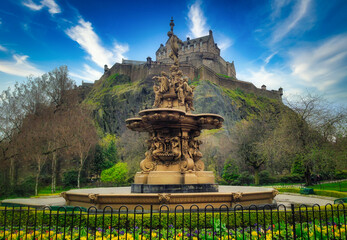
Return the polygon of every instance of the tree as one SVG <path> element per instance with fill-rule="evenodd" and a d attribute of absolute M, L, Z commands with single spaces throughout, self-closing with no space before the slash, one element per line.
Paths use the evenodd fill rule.
<path fill-rule="evenodd" d="M 70 150 L 73 155 L 77 157 L 77 170 L 78 174 L 77 179 L 77 187 L 80 188 L 81 173 L 84 166 L 87 158 L 92 149 L 94 148 L 97 143 L 98 139 L 97 133 L 91 117 L 91 111 L 86 107 L 82 105 L 78 105 L 71 109 L 69 114 L 71 123 L 69 130 L 71 134 L 71 142 L 72 146 Z"/>
<path fill-rule="evenodd" d="M 57 171 L 57 162 L 59 158 L 58 151 L 69 146 L 69 135 L 65 129 L 69 129 L 69 125 L 71 124 L 70 117 L 67 113 L 69 113 L 69 108 L 73 107 L 79 104 L 78 99 L 77 92 L 74 88 L 75 82 L 68 77 L 68 71 L 67 66 L 61 66 L 46 74 L 42 78 L 47 79 L 47 88 L 46 93 L 50 100 L 50 104 L 54 107 L 53 111 L 51 115 L 50 123 L 51 137 L 49 140 L 48 145 L 52 152 L 51 157 L 51 187 L 52 193 L 55 192 L 56 185 Z"/>
<path fill-rule="evenodd" d="M 272 158 L 274 154 L 270 150 L 268 145 L 264 144 L 270 137 L 276 126 L 283 111 L 283 106 L 276 105 L 274 108 L 266 109 L 260 112 L 256 115 L 251 116 L 247 119 L 244 119 L 236 123 L 232 131 L 232 144 L 233 158 L 238 160 L 241 172 L 252 168 L 254 175 L 254 181 L 257 186 L 260 183 L 259 172 L 268 165 L 267 163 L 271 164 Z"/>
<path fill-rule="evenodd" d="M 235 185 L 239 184 L 238 177 L 239 179 L 240 173 L 239 175 L 239 170 L 237 166 L 233 160 L 229 159 L 225 162 L 225 164 L 223 169 L 223 173 L 222 176 L 223 180 L 227 182 L 228 184 Z"/>
<path fill-rule="evenodd" d="M 102 171 L 102 170 L 107 169 L 111 167 L 119 161 L 118 153 L 116 145 L 117 139 L 115 135 L 111 134 L 106 134 L 99 142 L 96 146 L 95 148 L 95 152 L 94 159 L 92 163 L 92 170 L 99 178 Z"/>
<path fill-rule="evenodd" d="M 246 164 L 246 165 L 251 167 L 254 171 L 254 176 L 255 184 L 259 186 L 259 174 L 260 168 L 264 165 L 266 160 L 263 156 L 258 149 L 258 144 L 265 135 L 265 129 L 261 122 L 256 120 L 250 121 L 242 120 L 236 124 L 234 130 L 234 139 L 233 144 L 234 150 L 238 158 Z"/>
<path fill-rule="evenodd" d="M 296 117 L 291 119 L 293 128 L 287 130 L 294 131 L 298 134 L 295 140 L 299 147 L 296 153 L 301 155 L 304 167 L 305 185 L 312 185 L 312 173 L 317 172 L 319 168 L 318 166 L 323 164 L 323 162 L 328 161 L 332 163 L 334 161 L 330 156 L 328 149 L 332 147 L 339 133 L 346 121 L 346 110 L 342 108 L 338 109 L 330 107 L 332 106 L 320 96 L 316 96 L 309 94 L 297 97 L 297 100 L 293 101 L 287 103 L 295 113 Z"/>
<path fill-rule="evenodd" d="M 49 153 L 47 147 L 47 140 L 49 136 L 47 120 L 45 115 L 40 113 L 43 109 L 39 110 L 38 108 L 36 114 L 27 115 L 22 124 L 22 129 L 17 136 L 17 140 L 21 146 L 19 150 L 22 161 L 27 161 L 29 165 L 34 165 L 35 173 L 35 195 L 39 194 L 38 193 L 39 179 L 43 168 L 47 161 L 48 155 Z"/>
<path fill-rule="evenodd" d="M 20 84 L 16 83 L 12 92 L 10 88 L 0 95 L 0 138 L 1 156 L 0 161 L 5 168 L 9 168 L 9 173 L 10 185 L 12 186 L 15 181 L 14 177 L 15 169 L 15 160 L 19 153 L 16 135 L 20 134 L 22 130 L 22 125 L 25 118 L 28 115 L 37 113 L 40 108 L 46 105 L 47 101 L 44 96 L 44 92 L 46 88 L 45 82 L 38 78 L 29 77 L 27 82 Z"/>
<path fill-rule="evenodd" d="M 93 147 L 97 138 L 96 132 L 90 116 L 90 111 L 81 105 L 78 95 L 78 91 L 74 88 L 75 84 L 68 76 L 68 71 L 66 66 L 62 66 L 48 73 L 36 78 L 29 77 L 27 81 L 21 84 L 16 84 L 13 91 L 9 90 L 3 92 L 0 96 L 0 147 L 1 153 L 0 158 L 0 162 L 2 166 L 10 168 L 10 184 L 14 183 L 15 170 L 18 171 L 16 164 L 16 159 L 18 159 L 18 165 L 35 166 L 35 192 L 38 192 L 39 179 L 44 167 L 49 159 L 51 163 L 47 169 L 50 167 L 52 192 L 54 192 L 56 184 L 58 159 L 62 159 L 62 155 L 73 157 L 69 152 L 75 153 L 79 160 L 79 174 L 78 179 L 80 179 L 81 171 L 90 149 Z M 2 170 L 5 174 L 6 175 L 6 171 Z"/>

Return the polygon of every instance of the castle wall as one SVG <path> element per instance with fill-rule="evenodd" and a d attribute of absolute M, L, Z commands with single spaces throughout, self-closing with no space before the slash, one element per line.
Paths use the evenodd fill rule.
<path fill-rule="evenodd" d="M 126 75 L 130 77 L 131 81 L 137 81 L 144 78 L 149 74 L 148 67 L 147 68 L 145 64 L 141 65 L 125 64 L 116 63 L 101 77 L 101 80 L 105 79 L 112 75 L 117 73 Z"/>
<path fill-rule="evenodd" d="M 212 70 L 205 66 L 203 66 L 199 69 L 198 73 L 199 71 L 200 80 L 208 80 L 221 86 L 234 90 L 238 88 L 248 93 L 253 93 L 259 96 L 262 96 L 281 100 L 282 92 L 283 91 L 271 90 L 271 91 L 263 89 L 260 89 L 253 85 L 252 83 L 239 80 L 232 78 L 228 78 L 221 76 L 217 74 Z"/>
<path fill-rule="evenodd" d="M 236 89 L 238 88 L 245 91 L 247 93 L 253 93 L 257 95 L 280 100 L 282 95 L 282 91 L 261 89 L 258 88 L 249 82 L 242 81 L 232 77 L 231 78 L 227 78 L 219 75 L 206 65 L 204 66 L 202 65 L 198 68 L 190 64 L 183 63 L 179 64 L 184 76 L 186 76 L 192 80 L 196 79 L 203 80 L 208 80 L 221 86 L 231 89 Z M 122 64 L 117 63 L 103 75 L 100 80 L 105 79 L 112 75 L 117 73 L 126 75 L 130 77 L 132 81 L 138 81 L 147 78 L 151 78 L 156 75 L 160 75 L 161 72 L 164 71 L 168 73 L 170 68 L 171 64 L 159 63 L 154 63 L 150 65 L 144 64 L 140 65 Z"/>

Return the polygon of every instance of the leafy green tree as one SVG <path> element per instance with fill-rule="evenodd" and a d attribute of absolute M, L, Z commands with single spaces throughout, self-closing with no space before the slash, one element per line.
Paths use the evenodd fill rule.
<path fill-rule="evenodd" d="M 291 174 L 297 174 L 303 176 L 304 174 L 305 169 L 304 168 L 302 157 L 302 155 L 298 154 L 297 154 L 294 160 L 291 170 Z"/>
<path fill-rule="evenodd" d="M 128 175 L 128 167 L 127 163 L 121 162 L 119 162 L 112 167 L 108 169 L 103 170 L 101 174 L 101 181 L 104 182 L 112 182 L 117 184 L 118 185 L 122 185 L 126 183 L 127 183 Z"/>
<path fill-rule="evenodd" d="M 95 151 L 95 155 L 94 160 L 92 166 L 92 171 L 98 176 L 100 176 L 101 172 L 106 169 L 110 168 L 119 161 L 118 153 L 116 145 L 117 140 L 116 136 L 111 134 L 107 134 L 97 145 Z"/>
<path fill-rule="evenodd" d="M 255 119 L 250 121 L 243 120 L 239 122 L 235 125 L 234 132 L 234 140 L 233 147 L 235 148 L 234 153 L 235 151 L 237 157 L 241 162 L 247 166 L 252 168 L 254 172 L 254 181 L 255 185 L 259 185 L 260 181 L 259 177 L 259 173 L 261 169 L 266 163 L 267 159 L 261 150 L 260 144 L 267 135 L 269 124 L 265 119 Z"/>
<path fill-rule="evenodd" d="M 222 178 L 229 184 L 234 185 L 238 183 L 239 171 L 238 167 L 235 162 L 229 159 L 230 160 L 227 160 L 224 166 L 223 171 Z"/>

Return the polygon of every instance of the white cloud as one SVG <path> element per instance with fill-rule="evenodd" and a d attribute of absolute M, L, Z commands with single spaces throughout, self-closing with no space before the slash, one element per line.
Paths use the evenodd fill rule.
<path fill-rule="evenodd" d="M 7 48 L 3 47 L 5 46 L 0 45 L 0 51 L 6 52 L 7 50 L 8 52 Z"/>
<path fill-rule="evenodd" d="M 261 69 L 247 69 L 246 72 L 242 72 L 242 71 L 238 73 L 238 78 L 244 81 L 248 81 L 253 83 L 254 85 L 258 87 L 258 88 L 264 84 L 265 85 L 271 88 L 277 88 L 281 87 L 281 78 L 278 77 L 274 72 L 270 72 L 266 70 L 264 66 L 263 66 L 259 68 Z"/>
<path fill-rule="evenodd" d="M 277 51 L 275 52 L 274 52 L 267 57 L 264 61 L 266 65 L 270 62 L 273 57 L 279 52 Z"/>
<path fill-rule="evenodd" d="M 218 48 L 219 47 L 221 51 L 224 51 L 230 47 L 233 43 L 233 41 L 229 38 L 225 36 L 216 36 L 215 38 L 216 40 L 214 41 L 218 44 Z"/>
<path fill-rule="evenodd" d="M 83 67 L 84 67 L 84 71 L 79 73 L 75 72 L 70 72 L 70 76 L 77 78 L 81 80 L 85 80 L 90 82 L 94 82 L 96 80 L 100 79 L 100 78 L 103 74 L 103 73 L 99 71 L 94 69 L 88 65 L 86 64 L 84 64 Z"/>
<path fill-rule="evenodd" d="M 123 44 L 125 45 L 115 43 L 113 49 L 107 49 L 102 46 L 100 39 L 94 31 L 91 23 L 82 19 L 79 20 L 79 24 L 66 30 L 66 34 L 73 40 L 77 42 L 81 47 L 83 49 L 88 53 L 92 61 L 98 65 L 98 66 L 102 67 L 106 64 L 112 66 L 114 62 L 121 62 L 123 57 L 125 58 L 124 54 L 129 50 L 128 44 Z"/>
<path fill-rule="evenodd" d="M 324 90 L 341 81 L 347 78 L 347 34 L 343 34 L 331 38 L 322 43 L 318 46 L 304 49 L 297 49 L 291 52 L 291 57 L 290 66 L 292 70 L 292 74 L 296 76 L 320 90 Z"/>
<path fill-rule="evenodd" d="M 27 55 L 15 55 L 17 54 L 13 55 L 14 61 L 0 61 L 0 71 L 9 74 L 13 75 L 18 76 L 26 77 L 30 75 L 35 75 L 35 76 L 44 74 L 44 72 L 35 67 L 33 64 L 27 61 L 28 57 Z"/>
<path fill-rule="evenodd" d="M 271 4 L 272 9 L 271 18 L 274 19 L 278 18 L 281 14 L 282 8 L 283 8 L 287 5 L 289 4 L 290 0 L 273 0 Z"/>
<path fill-rule="evenodd" d="M 203 12 L 201 8 L 201 4 L 200 0 L 197 0 L 193 5 L 189 6 L 189 10 L 188 14 L 189 24 L 190 34 L 195 38 L 203 36 L 208 34 L 208 27 L 206 24 L 206 19 Z"/>
<path fill-rule="evenodd" d="M 303 18 L 307 15 L 311 0 L 301 0 L 296 3 L 290 15 L 283 21 L 276 25 L 275 29 L 272 36 L 272 42 L 274 43 L 279 41 L 282 39 L 294 29 Z M 283 8 L 283 5 L 279 6 Z"/>
<path fill-rule="evenodd" d="M 27 0 L 23 2 L 23 5 L 29 8 L 34 11 L 38 11 L 45 7 L 47 7 L 50 14 L 51 13 L 52 15 L 57 13 L 61 13 L 61 11 L 60 7 L 56 4 L 54 0 L 44 0 L 40 1 L 40 4 L 37 4 L 35 3 L 31 0 Z"/>
<path fill-rule="evenodd" d="M 244 70 L 240 70 L 238 73 L 238 79 L 249 82 L 253 83 L 256 87 L 260 88 L 264 84 L 268 90 L 278 90 L 281 86 L 284 90 L 284 97 L 291 97 L 289 96 L 303 93 L 306 87 L 301 85 L 299 80 L 290 74 L 278 69 L 267 69 L 263 66 L 257 68 L 251 68 Z"/>

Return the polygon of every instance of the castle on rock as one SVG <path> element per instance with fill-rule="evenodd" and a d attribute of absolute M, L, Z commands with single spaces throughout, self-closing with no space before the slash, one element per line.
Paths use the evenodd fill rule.
<path fill-rule="evenodd" d="M 283 93 L 283 89 L 273 90 L 267 90 L 265 84 L 258 88 L 250 82 L 244 81 L 237 79 L 234 61 L 230 62 L 224 60 L 220 55 L 220 50 L 217 44 L 214 40 L 212 30 L 209 30 L 209 35 L 193 39 L 187 38 L 184 42 L 178 38 L 178 59 L 183 75 L 188 77 L 191 81 L 196 80 L 207 80 L 224 87 L 231 89 L 240 89 L 248 93 L 253 93 L 262 96 L 281 100 Z M 150 56 L 144 61 L 122 59 L 122 63 L 116 63 L 110 68 L 105 64 L 104 75 L 99 79 L 102 80 L 114 74 L 123 74 L 129 76 L 133 82 L 159 75 L 163 71 L 168 72 L 173 61 L 170 57 L 171 52 L 170 41 L 168 40 L 165 45 L 161 44 L 156 52 L 156 59 L 154 62 Z"/>

